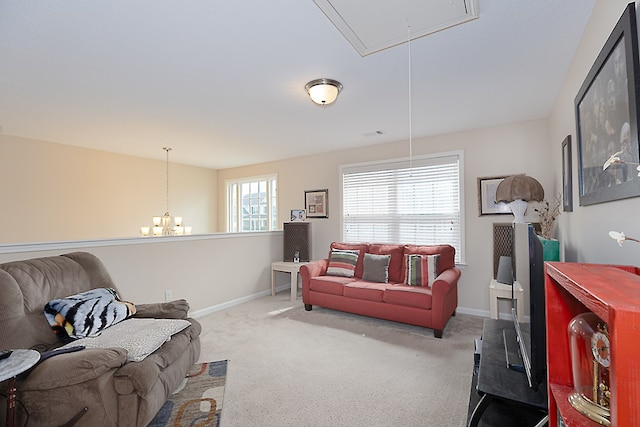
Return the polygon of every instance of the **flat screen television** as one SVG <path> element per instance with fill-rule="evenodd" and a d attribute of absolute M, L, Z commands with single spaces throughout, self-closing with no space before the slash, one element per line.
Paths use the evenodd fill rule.
<path fill-rule="evenodd" d="M 526 233 L 518 233 L 518 229 L 513 232 L 513 243 L 527 249 L 528 263 L 524 260 L 520 261 L 528 264 L 529 294 L 530 309 L 529 316 L 529 321 L 519 321 L 515 301 L 512 301 L 512 313 L 518 344 L 529 386 L 536 390 L 541 386 L 546 387 L 546 338 L 545 303 L 545 282 L 543 246 L 534 229 L 533 224 L 514 224 L 514 226 L 526 226 Z M 519 239 L 527 239 L 526 243 L 517 241 Z"/>

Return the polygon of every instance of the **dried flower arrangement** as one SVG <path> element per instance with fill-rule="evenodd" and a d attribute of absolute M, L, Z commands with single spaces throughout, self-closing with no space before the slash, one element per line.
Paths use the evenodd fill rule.
<path fill-rule="evenodd" d="M 547 200 L 543 200 L 538 208 L 534 209 L 539 215 L 539 222 L 541 226 L 541 233 L 543 238 L 548 239 L 552 239 L 552 235 L 554 223 L 556 219 L 560 214 L 560 198 L 558 197 L 551 203 Z"/>

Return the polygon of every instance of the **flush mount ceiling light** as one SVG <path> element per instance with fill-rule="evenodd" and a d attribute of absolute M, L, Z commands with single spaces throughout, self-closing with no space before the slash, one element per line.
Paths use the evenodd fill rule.
<path fill-rule="evenodd" d="M 313 102 L 319 105 L 330 105 L 336 100 L 343 87 L 341 83 L 332 79 L 321 78 L 311 81 L 305 85 L 305 89 Z"/>

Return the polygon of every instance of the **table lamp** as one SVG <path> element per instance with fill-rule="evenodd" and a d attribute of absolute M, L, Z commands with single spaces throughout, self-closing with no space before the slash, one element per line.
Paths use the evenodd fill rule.
<path fill-rule="evenodd" d="M 527 208 L 530 201 L 542 201 L 544 198 L 544 190 L 542 186 L 536 179 L 523 174 L 521 175 L 515 175 L 506 177 L 497 187 L 495 199 L 496 203 L 501 202 L 505 202 L 509 204 L 511 210 L 514 215 L 514 223 L 524 223 Z"/>

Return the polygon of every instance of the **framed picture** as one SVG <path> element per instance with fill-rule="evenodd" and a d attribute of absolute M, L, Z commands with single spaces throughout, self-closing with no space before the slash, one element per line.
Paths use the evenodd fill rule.
<path fill-rule="evenodd" d="M 507 176 L 481 177 L 477 178 L 478 188 L 478 201 L 479 215 L 507 214 L 511 214 L 511 210 L 508 204 L 503 202 L 496 203 L 495 198 L 497 188 L 500 183 Z"/>
<path fill-rule="evenodd" d="M 581 207 L 640 195 L 640 182 L 636 169 L 639 159 L 638 130 L 638 112 L 636 86 L 638 79 L 638 47 L 635 8 L 634 3 L 630 3 L 607 40 L 588 74 L 575 99 L 578 155 L 579 199 Z M 620 160 L 603 169 L 605 162 L 614 155 Z"/>
<path fill-rule="evenodd" d="M 291 210 L 291 222 L 298 222 L 305 221 L 306 219 L 306 211 L 304 210 Z"/>
<path fill-rule="evenodd" d="M 324 189 L 322 190 L 317 190 L 305 191 L 305 207 L 308 218 L 328 218 L 328 189 Z"/>
<path fill-rule="evenodd" d="M 572 212 L 573 210 L 572 176 L 572 162 L 571 139 L 571 135 L 569 135 L 562 141 L 562 166 L 563 188 L 563 212 Z"/>

